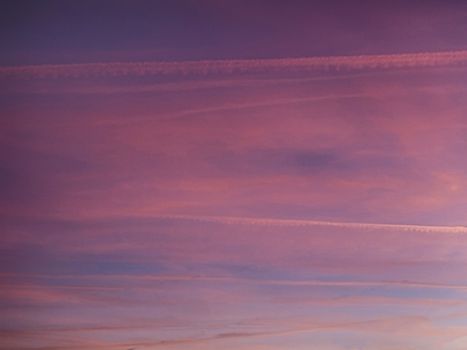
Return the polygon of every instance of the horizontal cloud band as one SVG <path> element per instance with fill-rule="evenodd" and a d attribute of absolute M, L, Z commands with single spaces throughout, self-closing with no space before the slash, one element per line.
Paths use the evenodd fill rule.
<path fill-rule="evenodd" d="M 268 71 L 314 71 L 347 69 L 345 70 L 404 68 L 419 67 L 429 67 L 463 65 L 467 64 L 467 51 L 446 51 L 442 52 L 433 52 L 400 54 L 314 57 L 262 59 L 212 60 L 169 62 L 118 62 L 48 65 L 8 66 L 0 67 L 0 77 L 39 78 L 64 78 L 138 76 L 163 75 L 192 75 L 250 73 Z"/>
<path fill-rule="evenodd" d="M 425 233 L 440 233 L 463 234 L 467 234 L 467 227 L 463 226 L 440 226 L 418 225 L 396 224 L 363 223 L 351 222 L 338 222 L 311 220 L 282 219 L 266 218 L 231 217 L 217 216 L 201 216 L 179 215 L 157 215 L 157 217 L 171 219 L 191 220 L 227 224 L 267 225 L 270 226 L 291 226 L 298 227 L 315 226 L 332 227 L 352 229 L 371 229 L 382 230 L 407 231 Z"/>

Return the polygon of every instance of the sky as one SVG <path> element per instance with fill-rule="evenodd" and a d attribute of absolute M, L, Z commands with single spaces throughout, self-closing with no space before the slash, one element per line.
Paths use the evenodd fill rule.
<path fill-rule="evenodd" d="M 2 1 L 0 30 L 0 349 L 8 350 L 310 350 L 467 350 L 467 3 L 463 1 L 323 1 L 277 0 L 35 1 Z"/>

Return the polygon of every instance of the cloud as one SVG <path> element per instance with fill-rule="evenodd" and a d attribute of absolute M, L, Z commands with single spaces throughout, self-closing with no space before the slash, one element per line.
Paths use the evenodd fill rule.
<path fill-rule="evenodd" d="M 285 219 L 263 218 L 236 217 L 220 216 L 203 216 L 181 215 L 155 215 L 158 217 L 166 219 L 176 219 L 189 220 L 236 225 L 250 225 L 273 226 L 300 227 L 315 226 L 332 227 L 348 229 L 378 230 L 401 231 L 405 231 L 419 233 L 435 233 L 458 234 L 467 234 L 467 227 L 463 226 L 438 226 L 422 225 L 400 224 L 363 223 L 357 222 L 340 222 L 330 221 L 308 220 Z"/>
<path fill-rule="evenodd" d="M 324 280 L 302 279 L 298 280 L 280 279 L 252 278 L 217 275 L 179 275 L 175 274 L 167 275 L 127 275 L 123 274 L 105 275 L 55 275 L 57 276 L 35 274 L 36 278 L 72 280 L 75 282 L 85 283 L 82 285 L 62 286 L 48 290 L 38 285 L 9 285 L 7 290 L 1 294 L 12 298 L 14 295 L 13 290 L 18 290 L 16 297 L 20 298 L 25 297 L 30 298 L 29 292 L 33 293 L 37 292 L 46 293 L 50 292 L 56 293 L 69 292 L 73 293 L 93 291 L 97 290 L 106 291 L 116 291 L 128 288 L 128 284 L 140 290 L 153 290 L 154 284 L 172 282 L 176 283 L 180 282 L 199 283 L 225 283 L 276 286 L 305 287 L 347 287 L 352 288 L 381 287 L 404 288 L 439 289 L 467 290 L 467 285 L 457 284 L 436 283 L 419 281 L 405 280 L 369 280 L 365 281 L 357 280 Z M 112 286 L 93 285 L 88 283 L 96 283 L 96 281 L 105 281 L 111 283 Z M 124 282 L 120 286 L 117 282 Z M 35 297 L 35 293 L 30 295 Z"/>
<path fill-rule="evenodd" d="M 207 348 L 211 348 L 218 342 L 224 346 L 229 346 L 228 340 L 243 339 L 255 337 L 267 339 L 273 339 L 277 337 L 281 337 L 296 336 L 301 334 L 314 333 L 319 333 L 321 334 L 330 332 L 334 334 L 341 332 L 385 333 L 389 332 L 396 333 L 398 336 L 406 334 L 421 336 L 429 336 L 432 340 L 437 342 L 441 340 L 465 335 L 465 331 L 459 327 L 435 327 L 433 323 L 429 318 L 417 316 L 400 316 L 396 317 L 380 318 L 364 320 L 344 320 L 340 322 L 325 322 L 313 320 L 301 320 L 280 328 L 260 331 L 250 331 L 226 332 L 216 333 L 204 336 L 184 337 L 162 340 L 158 340 L 121 344 L 104 343 L 98 344 L 92 344 L 93 348 L 106 349 L 113 349 L 122 347 L 147 348 L 171 347 L 179 345 L 184 346 L 189 346 L 197 344 L 201 344 Z M 256 349 L 256 345 L 250 344 L 247 349 Z M 46 349 L 56 349 L 51 347 Z M 67 347 L 71 349 L 76 347 Z"/>
<path fill-rule="evenodd" d="M 105 77 L 167 75 L 198 75 L 223 74 L 294 71 L 350 70 L 373 69 L 390 69 L 420 67 L 433 67 L 459 65 L 465 65 L 467 61 L 467 50 L 453 51 L 429 52 L 377 55 L 337 56 L 287 58 L 259 59 L 215 60 L 169 62 L 123 62 L 45 65 L 11 66 L 0 67 L 0 77 L 43 78 L 68 78 Z"/>

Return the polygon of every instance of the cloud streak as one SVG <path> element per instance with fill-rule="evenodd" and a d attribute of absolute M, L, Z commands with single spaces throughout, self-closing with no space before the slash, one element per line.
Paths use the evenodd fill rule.
<path fill-rule="evenodd" d="M 227 276 L 210 276 L 188 275 L 143 275 L 139 276 L 131 275 L 104 276 L 100 275 L 98 276 L 85 276 L 85 279 L 110 280 L 122 280 L 133 283 L 138 282 L 176 282 L 225 283 L 286 286 L 295 287 L 341 287 L 358 288 L 377 287 L 400 288 L 446 289 L 463 290 L 467 290 L 467 285 L 461 285 L 402 280 L 398 281 L 384 280 L 363 281 L 353 280 L 288 280 L 280 279 L 246 278 Z M 100 286 L 71 286 L 69 287 L 60 287 L 60 289 L 67 290 L 80 290 L 107 289 Z M 137 285 L 141 289 L 152 289 L 153 285 L 145 286 Z M 109 290 L 117 290 L 124 287 L 112 286 Z M 79 277 L 73 276 L 74 279 L 79 280 Z M 126 284 L 124 288 L 129 288 Z"/>
<path fill-rule="evenodd" d="M 316 226 L 368 230 L 400 231 L 420 233 L 434 233 L 457 234 L 467 234 L 467 227 L 463 226 L 444 226 L 422 225 L 400 224 L 361 223 L 357 222 L 342 222 L 330 221 L 308 220 L 286 219 L 262 218 L 237 217 L 221 216 L 202 216 L 180 215 L 155 215 L 163 219 L 171 219 L 188 220 L 235 225 L 241 224 L 246 225 L 274 226 L 295 227 L 311 227 Z"/>
<path fill-rule="evenodd" d="M 467 64 L 467 50 L 453 51 L 427 52 L 377 55 L 353 55 L 288 58 L 258 59 L 212 60 L 188 61 L 178 61 L 116 62 L 50 65 L 5 66 L 0 68 L 0 77 L 35 78 L 72 78 L 105 77 L 179 75 L 198 75 L 223 74 L 298 71 L 348 70 L 375 69 L 390 69 L 453 66 Z"/>
<path fill-rule="evenodd" d="M 59 286 L 58 290 L 82 291 L 97 290 L 118 290 L 122 288 L 128 288 L 128 285 L 135 286 L 139 289 L 153 289 L 153 284 L 147 285 L 143 283 L 174 282 L 196 282 L 203 283 L 207 282 L 264 285 L 274 285 L 298 287 L 302 286 L 319 287 L 385 287 L 408 288 L 441 289 L 448 289 L 467 290 L 467 285 L 457 284 L 436 283 L 419 281 L 403 280 L 370 280 L 366 281 L 356 280 L 316 280 L 304 279 L 298 280 L 276 279 L 251 278 L 217 275 L 132 275 L 119 274 L 111 275 L 86 275 L 82 276 L 76 275 L 45 275 L 35 274 L 36 278 L 56 279 L 65 280 L 72 280 L 75 282 L 85 283 L 63 286 Z M 22 286 L 27 288 L 23 290 L 43 290 L 40 285 L 3 285 L 9 289 L 4 291 L 4 295 L 14 295 L 10 292 L 15 290 L 23 291 Z M 114 282 L 111 286 L 95 285 L 95 281 L 110 281 Z M 124 286 L 114 284 L 119 281 L 125 281 Z"/>

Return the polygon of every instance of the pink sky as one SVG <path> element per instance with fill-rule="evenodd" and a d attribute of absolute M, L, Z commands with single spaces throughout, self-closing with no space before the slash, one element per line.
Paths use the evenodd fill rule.
<path fill-rule="evenodd" d="M 376 6 L 373 2 L 268 1 L 186 1 L 71 3 L 45 1 L 40 5 L 25 0 L 6 8 L 1 31 L 5 55 L 0 60 L 0 109 L 1 119 L 0 214 L 3 220 L 0 241 L 0 349 L 20 350 L 91 349 L 119 350 L 180 349 L 272 350 L 293 349 L 346 350 L 467 350 L 467 44 L 467 6 L 459 1 L 398 1 Z"/>

